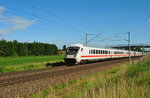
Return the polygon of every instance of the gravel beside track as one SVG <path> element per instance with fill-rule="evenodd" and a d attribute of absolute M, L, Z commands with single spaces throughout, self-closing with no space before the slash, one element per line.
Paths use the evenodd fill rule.
<path fill-rule="evenodd" d="M 8 98 L 12 97 L 13 98 L 19 96 L 24 96 L 27 94 L 29 95 L 35 93 L 44 88 L 47 88 L 53 85 L 55 85 L 63 82 L 67 82 L 72 80 L 77 79 L 85 75 L 89 75 L 90 74 L 95 73 L 109 69 L 115 66 L 118 66 L 124 64 L 128 62 L 128 61 L 127 57 L 126 59 L 113 60 L 87 64 L 83 65 L 71 66 L 65 66 L 50 68 L 41 69 L 37 70 L 14 72 L 12 73 L 0 74 L 0 98 Z M 140 58 L 134 58 L 131 60 L 135 60 Z"/>

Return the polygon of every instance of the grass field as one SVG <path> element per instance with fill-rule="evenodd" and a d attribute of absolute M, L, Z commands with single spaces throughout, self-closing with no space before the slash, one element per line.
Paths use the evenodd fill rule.
<path fill-rule="evenodd" d="M 57 55 L 53 56 L 35 56 L 19 57 L 14 57 L 0 58 L 0 73 L 9 72 L 17 71 L 26 70 L 35 69 L 44 68 L 46 67 L 46 63 L 58 62 L 63 61 L 64 55 Z"/>
<path fill-rule="evenodd" d="M 67 83 L 63 83 L 55 86 L 49 87 L 49 89 L 45 89 L 42 91 L 29 97 L 34 98 L 42 98 L 40 97 L 47 98 L 100 98 L 98 97 L 103 98 L 150 98 L 150 56 L 147 56 L 145 59 L 140 61 L 136 63 L 119 66 L 107 71 L 83 77 L 77 80 L 72 81 Z"/>

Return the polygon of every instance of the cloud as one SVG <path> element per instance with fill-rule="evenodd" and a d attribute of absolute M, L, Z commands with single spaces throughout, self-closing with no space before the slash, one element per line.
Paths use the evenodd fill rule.
<path fill-rule="evenodd" d="M 150 19 L 149 18 L 147 22 L 150 23 Z"/>
<path fill-rule="evenodd" d="M 6 17 L 8 16 L 3 16 L 2 13 L 4 12 L 5 8 L 1 6 L 0 7 L 0 24 L 4 25 L 6 27 L 4 28 L 1 27 L 0 30 L 0 35 L 6 35 L 10 34 L 15 31 L 22 30 L 26 29 L 28 27 L 34 23 L 36 22 L 33 20 L 25 19 L 24 17 L 16 16 Z M 8 27 L 10 28 L 5 28 Z"/>
<path fill-rule="evenodd" d="M 4 17 L 1 15 L 4 11 L 6 9 L 2 6 L 0 6 L 0 18 Z"/>
<path fill-rule="evenodd" d="M 0 6 L 0 13 L 2 13 L 5 9 L 3 6 Z"/>

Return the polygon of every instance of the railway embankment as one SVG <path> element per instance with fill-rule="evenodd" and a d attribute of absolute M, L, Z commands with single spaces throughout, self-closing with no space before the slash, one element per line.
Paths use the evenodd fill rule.
<path fill-rule="evenodd" d="M 131 64 L 124 64 L 120 66 L 117 66 L 102 72 L 100 72 L 86 76 L 84 76 L 80 78 L 66 83 L 62 83 L 58 85 L 53 86 L 47 89 L 45 89 L 37 93 L 32 95 L 32 97 L 37 98 L 40 96 L 40 97 L 51 98 L 59 97 L 63 97 L 68 98 L 66 97 L 72 98 L 70 97 L 83 98 L 96 98 L 100 97 L 105 98 L 132 98 L 149 98 L 150 96 L 150 55 L 148 56 L 147 56 L 143 59 L 137 60 Z"/>

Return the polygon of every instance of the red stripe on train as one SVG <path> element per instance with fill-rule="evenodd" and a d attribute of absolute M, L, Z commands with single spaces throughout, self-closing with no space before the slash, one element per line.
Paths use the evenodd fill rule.
<path fill-rule="evenodd" d="M 85 57 L 104 57 L 117 56 L 129 56 L 127 55 L 89 55 L 85 56 L 81 56 L 82 58 Z"/>

